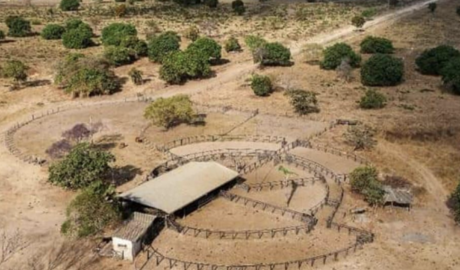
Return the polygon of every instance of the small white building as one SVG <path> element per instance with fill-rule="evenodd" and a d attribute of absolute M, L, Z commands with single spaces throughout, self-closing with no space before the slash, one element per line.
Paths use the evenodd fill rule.
<path fill-rule="evenodd" d="M 153 215 L 146 214 L 137 212 L 134 212 L 130 219 L 120 228 L 113 234 L 112 239 L 113 250 L 118 258 L 126 260 L 133 261 L 138 252 L 141 250 L 143 241 L 154 221 L 157 217 Z"/>

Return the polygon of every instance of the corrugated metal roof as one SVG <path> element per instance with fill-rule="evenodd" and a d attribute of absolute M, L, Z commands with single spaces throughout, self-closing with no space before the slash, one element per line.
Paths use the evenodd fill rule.
<path fill-rule="evenodd" d="M 406 190 L 398 189 L 393 189 L 392 187 L 388 186 L 384 186 L 385 195 L 384 196 L 384 201 L 385 203 L 389 203 L 393 202 L 399 204 L 411 204 L 413 199 L 411 194 L 410 191 Z"/>
<path fill-rule="evenodd" d="M 147 230 L 151 225 L 156 218 L 156 216 L 137 212 L 134 212 L 128 221 L 120 228 L 114 233 L 113 237 L 129 240 L 135 243 L 140 237 L 144 235 Z"/>
<path fill-rule="evenodd" d="M 174 212 L 195 201 L 201 197 L 229 182 L 237 177 L 238 173 L 216 162 L 190 162 L 178 168 L 162 175 L 121 194 L 120 197 L 147 206 L 161 210 L 169 214 Z"/>

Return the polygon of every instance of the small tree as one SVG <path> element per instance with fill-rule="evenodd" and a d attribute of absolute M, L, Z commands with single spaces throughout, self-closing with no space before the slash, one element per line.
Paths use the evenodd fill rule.
<path fill-rule="evenodd" d="M 378 37 L 368 36 L 360 43 L 361 53 L 376 54 L 374 53 L 387 54 L 391 54 L 394 52 L 394 48 L 392 42 L 389 40 L 384 38 Z"/>
<path fill-rule="evenodd" d="M 104 57 L 111 65 L 115 66 L 119 66 L 129 64 L 133 62 L 134 58 L 134 57 L 131 56 L 135 53 L 130 50 L 126 48 L 119 46 L 107 46 L 104 51 Z"/>
<path fill-rule="evenodd" d="M 451 89 L 455 94 L 460 95 L 460 58 L 454 58 L 446 64 L 446 66 L 441 70 L 442 80 L 445 85 L 451 88 Z"/>
<path fill-rule="evenodd" d="M 455 222 L 459 224 L 460 224 L 460 182 L 452 193 L 448 201 L 448 205 L 454 217 Z"/>
<path fill-rule="evenodd" d="M 440 45 L 440 46 L 427 50 L 423 51 L 421 55 L 417 57 L 415 62 L 417 66 L 419 71 L 423 74 L 432 75 L 440 75 L 440 73 L 443 68 L 451 59 L 455 58 L 460 57 L 460 52 L 451 46 L 445 45 Z"/>
<path fill-rule="evenodd" d="M 364 85 L 369 86 L 393 86 L 398 84 L 403 81 L 404 73 L 404 64 L 402 60 L 388 55 L 381 54 L 377 54 L 368 59 L 363 65 L 361 69 L 361 80 Z"/>
<path fill-rule="evenodd" d="M 9 29 L 8 31 L 8 35 L 14 37 L 23 37 L 27 36 L 31 34 L 31 26 L 30 22 L 18 16 L 8 16 L 5 21 L 6 24 Z"/>
<path fill-rule="evenodd" d="M 359 125 L 351 126 L 348 127 L 347 131 L 344 135 L 346 143 L 354 147 L 354 150 L 367 149 L 373 148 L 376 143 L 374 139 L 375 131 L 370 127 L 366 125 L 360 124 Z"/>
<path fill-rule="evenodd" d="M 186 50 L 185 52 L 179 51 L 170 53 L 164 57 L 163 64 L 160 69 L 160 78 L 171 84 L 179 84 L 184 82 L 190 79 L 207 77 L 211 72 L 208 57 L 199 51 L 195 50 Z"/>
<path fill-rule="evenodd" d="M 355 16 L 354 16 L 351 21 L 352 25 L 356 27 L 358 29 L 362 29 L 362 28 L 366 21 L 364 17 L 359 15 Z"/>
<path fill-rule="evenodd" d="M 147 44 L 144 40 L 140 40 L 138 37 L 134 36 L 126 36 L 121 40 L 120 47 L 127 48 L 130 52 L 132 58 L 137 59 L 141 57 L 147 56 L 148 52 L 148 49 Z"/>
<path fill-rule="evenodd" d="M 80 0 L 61 0 L 60 5 L 60 9 L 63 11 L 74 11 L 78 10 L 78 9 L 80 5 Z"/>
<path fill-rule="evenodd" d="M 9 78 L 13 79 L 14 83 L 16 84 L 27 81 L 27 73 L 26 73 L 29 68 L 29 67 L 22 62 L 18 60 L 8 60 L 1 70 L 1 73 L 3 77 Z"/>
<path fill-rule="evenodd" d="M 143 83 L 143 81 L 142 77 L 143 73 L 142 71 L 135 69 L 137 68 L 132 68 L 129 72 L 128 74 L 131 79 L 132 82 L 136 85 L 142 85 Z"/>
<path fill-rule="evenodd" d="M 112 45 L 113 46 L 120 46 L 123 39 L 124 39 L 130 36 L 137 36 L 137 31 L 134 25 L 130 24 L 120 23 L 113 23 L 108 26 L 104 28 L 103 28 L 101 36 L 102 43 L 106 46 Z"/>
<path fill-rule="evenodd" d="M 337 68 L 342 62 L 342 60 L 346 58 L 349 59 L 349 64 L 353 67 L 358 67 L 361 61 L 361 57 L 353 51 L 353 50 L 348 44 L 342 43 L 337 43 L 332 46 L 328 47 L 324 50 L 323 55 L 324 55 L 323 60 L 320 64 L 321 68 L 328 70 L 332 70 Z"/>
<path fill-rule="evenodd" d="M 187 28 L 184 32 L 183 36 L 188 39 L 192 41 L 198 40 L 200 32 L 198 28 L 199 27 L 194 26 L 190 26 L 192 27 Z"/>
<path fill-rule="evenodd" d="M 160 35 L 149 40 L 148 51 L 149 59 L 156 62 L 162 63 L 163 57 L 169 53 L 174 51 L 178 51 L 180 47 L 180 37 L 175 32 L 170 31 L 160 34 Z"/>
<path fill-rule="evenodd" d="M 266 96 L 270 95 L 273 91 L 273 87 L 271 81 L 271 79 L 267 76 L 256 74 L 252 76 L 251 81 L 251 87 L 254 92 L 257 96 Z"/>
<path fill-rule="evenodd" d="M 291 61 L 291 53 L 289 49 L 281 44 L 276 42 L 272 43 L 265 43 L 259 50 L 255 50 L 253 53 L 254 62 L 259 63 L 263 66 L 287 66 L 291 64 L 290 59 Z"/>
<path fill-rule="evenodd" d="M 210 38 L 206 37 L 200 37 L 195 41 L 188 46 L 187 51 L 195 51 L 201 54 L 209 60 L 217 60 L 217 61 L 221 59 L 221 46 L 214 40 Z"/>
<path fill-rule="evenodd" d="M 349 176 L 350 180 L 350 184 L 353 191 L 360 194 L 364 195 L 365 199 L 369 204 L 374 205 L 378 205 L 383 203 L 384 190 L 383 190 L 381 182 L 378 179 L 378 172 L 376 168 L 368 166 L 363 167 L 359 167 L 352 171 Z"/>
<path fill-rule="evenodd" d="M 66 219 L 61 228 L 61 232 L 66 236 L 79 238 L 93 235 L 102 231 L 105 227 L 114 225 L 121 220 L 121 213 L 119 204 L 115 199 L 115 191 L 114 187 L 105 184 L 100 181 L 96 181 L 86 188 L 72 200 L 66 211 Z"/>
<path fill-rule="evenodd" d="M 249 35 L 245 37 L 245 44 L 250 48 L 251 52 L 254 52 L 260 48 L 262 48 L 267 42 L 266 40 L 258 36 L 250 35 Z"/>
<path fill-rule="evenodd" d="M 110 153 L 97 150 L 88 143 L 80 143 L 76 145 L 64 159 L 54 164 L 49 167 L 49 176 L 48 181 L 53 184 L 68 189 L 77 189 L 84 188 L 103 177 L 110 169 L 109 163 L 115 161 L 115 157 Z"/>
<path fill-rule="evenodd" d="M 241 51 L 241 47 L 238 41 L 239 40 L 232 36 L 225 42 L 225 48 L 226 52 L 232 52 Z"/>
<path fill-rule="evenodd" d="M 172 127 L 181 123 L 189 123 L 192 119 L 195 114 L 192 106 L 192 102 L 188 95 L 178 95 L 168 98 L 159 98 L 154 101 L 145 109 L 144 116 L 147 119 L 152 121 L 154 125 L 162 127 L 168 129 Z"/>
<path fill-rule="evenodd" d="M 65 23 L 65 27 L 66 31 L 67 31 L 78 28 L 80 25 L 85 24 L 83 21 L 77 18 L 69 18 Z M 92 28 L 88 25 L 87 26 L 88 28 Z"/>
<path fill-rule="evenodd" d="M 380 93 L 374 89 L 367 89 L 365 93 L 361 98 L 359 102 L 359 104 L 360 108 L 365 109 L 376 109 L 383 108 L 386 104 L 387 98 L 381 93 Z"/>
<path fill-rule="evenodd" d="M 290 102 L 294 108 L 295 112 L 301 115 L 305 115 L 310 113 L 319 112 L 319 110 L 317 107 L 317 102 L 316 93 L 310 92 L 311 91 L 299 90 L 290 90 L 285 93 L 290 97 Z"/>
<path fill-rule="evenodd" d="M 243 1 L 241 0 L 235 0 L 232 2 L 232 6 L 233 12 L 234 12 L 238 15 L 243 15 L 245 13 L 246 9 Z"/>
<path fill-rule="evenodd" d="M 56 24 L 49 24 L 45 26 L 40 35 L 43 39 L 50 40 L 61 39 L 62 36 L 66 30 L 65 29 L 63 26 Z"/>
<path fill-rule="evenodd" d="M 86 48 L 92 45 L 93 43 L 91 39 L 93 35 L 92 29 L 87 24 L 83 23 L 78 25 L 78 27 L 66 31 L 62 36 L 63 45 L 67 48 L 72 49 L 81 49 Z"/>
<path fill-rule="evenodd" d="M 433 2 L 431 3 L 429 3 L 428 6 L 429 11 L 433 14 L 434 14 L 434 13 L 437 8 L 437 3 Z"/>

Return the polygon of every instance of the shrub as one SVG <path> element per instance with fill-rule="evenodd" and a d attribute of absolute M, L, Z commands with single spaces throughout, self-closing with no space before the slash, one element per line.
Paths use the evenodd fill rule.
<path fill-rule="evenodd" d="M 162 62 L 164 56 L 168 54 L 169 52 L 178 51 L 180 47 L 180 38 L 176 32 L 168 31 L 161 34 L 160 35 L 149 40 L 148 51 L 149 59 L 156 62 Z"/>
<path fill-rule="evenodd" d="M 69 30 L 66 31 L 62 36 L 63 45 L 67 48 L 74 49 L 81 49 L 86 48 L 92 45 L 93 43 L 91 39 L 93 35 L 92 29 L 86 24 L 82 23 L 76 28 Z"/>
<path fill-rule="evenodd" d="M 235 37 L 230 37 L 225 43 L 225 48 L 226 52 L 230 52 L 239 51 L 241 50 L 241 47 L 238 41 Z"/>
<path fill-rule="evenodd" d="M 124 39 L 129 36 L 137 36 L 137 32 L 136 27 L 130 24 L 120 23 L 113 23 L 108 26 L 104 28 L 103 28 L 101 36 L 102 43 L 106 46 L 112 45 L 113 46 L 119 46 L 123 39 Z"/>
<path fill-rule="evenodd" d="M 361 53 L 376 54 L 374 53 L 387 54 L 391 54 L 394 52 L 394 48 L 392 43 L 390 40 L 383 38 L 379 37 L 368 36 L 361 42 L 360 46 L 361 48 Z"/>
<path fill-rule="evenodd" d="M 209 7 L 212 8 L 216 8 L 218 4 L 218 0 L 204 0 L 204 4 Z"/>
<path fill-rule="evenodd" d="M 275 42 L 273 43 L 268 43 L 264 44 L 261 48 L 253 53 L 254 60 L 257 64 L 259 62 L 264 66 L 285 66 L 290 65 L 291 53 L 289 49 L 285 47 L 279 43 Z"/>
<path fill-rule="evenodd" d="M 260 96 L 266 96 L 270 95 L 273 91 L 273 87 L 271 81 L 271 79 L 267 76 L 256 74 L 252 76 L 251 81 L 251 87 L 255 95 Z"/>
<path fill-rule="evenodd" d="M 54 82 L 64 87 L 64 91 L 71 94 L 75 97 L 86 97 L 94 95 L 110 94 L 119 89 L 119 81 L 113 72 L 109 68 L 109 64 L 104 60 L 91 58 L 87 58 L 80 54 L 69 54 L 57 67 L 57 74 Z"/>
<path fill-rule="evenodd" d="M 122 5 L 118 5 L 113 8 L 114 15 L 117 17 L 121 18 L 125 16 L 127 12 L 127 8 L 125 4 L 120 4 Z"/>
<path fill-rule="evenodd" d="M 449 198 L 448 203 L 449 209 L 450 207 L 452 214 L 453 212 L 455 222 L 459 224 L 460 224 L 460 182 L 452 193 Z"/>
<path fill-rule="evenodd" d="M 26 71 L 30 68 L 22 62 L 18 60 L 7 60 L 5 64 L 0 71 L 1 71 L 2 76 L 7 78 L 11 78 L 13 79 L 15 83 L 20 82 L 26 81 L 28 76 L 27 75 Z"/>
<path fill-rule="evenodd" d="M 187 50 L 196 51 L 200 54 L 201 54 L 208 59 L 216 60 L 220 60 L 221 58 L 221 46 L 214 40 L 210 38 L 206 37 L 200 37 L 195 41 L 188 46 Z"/>
<path fill-rule="evenodd" d="M 184 82 L 189 79 L 207 77 L 211 71 L 208 58 L 204 55 L 197 51 L 192 50 L 188 50 L 184 52 L 179 51 L 175 52 L 171 52 L 164 58 L 163 63 L 160 69 L 160 78 L 171 84 L 179 84 Z"/>
<path fill-rule="evenodd" d="M 184 31 L 184 37 L 192 41 L 194 41 L 198 39 L 199 35 L 199 30 L 196 26 L 192 26 L 190 27 Z"/>
<path fill-rule="evenodd" d="M 250 35 L 249 35 L 245 37 L 245 43 L 250 49 L 253 52 L 260 48 L 264 46 L 267 42 L 266 40 L 258 36 Z"/>
<path fill-rule="evenodd" d="M 80 143 L 76 145 L 64 159 L 54 164 L 49 167 L 49 176 L 48 181 L 53 184 L 68 189 L 78 189 L 87 187 L 92 183 L 102 178 L 110 169 L 109 163 L 115 161 L 115 157 L 110 153 L 97 150 L 91 145 L 87 143 Z"/>
<path fill-rule="evenodd" d="M 366 21 L 364 17 L 359 15 L 355 16 L 354 16 L 351 21 L 352 25 L 358 28 L 362 28 Z"/>
<path fill-rule="evenodd" d="M 446 66 L 441 70 L 442 80 L 444 84 L 450 87 L 454 94 L 460 95 L 460 58 L 457 57 L 448 62 Z"/>
<path fill-rule="evenodd" d="M 243 15 L 245 13 L 246 9 L 243 1 L 241 0 L 235 0 L 232 2 L 232 6 L 233 12 L 234 12 L 238 15 Z"/>
<path fill-rule="evenodd" d="M 80 0 L 61 0 L 60 5 L 60 9 L 63 11 L 74 11 L 78 10 L 78 9 L 80 5 Z"/>
<path fill-rule="evenodd" d="M 147 119 L 152 121 L 154 125 L 162 127 L 168 129 L 172 127 L 181 123 L 189 123 L 192 119 L 195 114 L 192 106 L 192 102 L 188 95 L 177 95 L 167 98 L 159 98 L 154 101 L 145 109 L 144 116 Z"/>
<path fill-rule="evenodd" d="M 41 33 L 41 37 L 44 39 L 49 40 L 61 39 L 62 36 L 65 31 L 65 29 L 63 26 L 55 24 L 49 24 L 45 26 Z"/>
<path fill-rule="evenodd" d="M 118 66 L 125 65 L 130 63 L 133 62 L 132 52 L 127 48 L 119 46 L 107 46 L 105 49 L 104 53 L 104 57 L 111 65 Z"/>
<path fill-rule="evenodd" d="M 429 11 L 432 13 L 434 13 L 437 7 L 437 3 L 431 2 L 433 3 L 429 3 L 427 7 L 428 7 Z"/>
<path fill-rule="evenodd" d="M 132 68 L 129 72 L 128 74 L 132 82 L 136 85 L 141 85 L 143 84 L 143 80 L 142 78 L 143 72 L 139 70 L 135 69 L 137 68 Z"/>
<path fill-rule="evenodd" d="M 347 44 L 343 43 L 337 43 L 325 49 L 323 53 L 324 55 L 323 60 L 320 64 L 321 68 L 328 70 L 336 69 L 341 63 L 343 59 L 348 58 L 350 66 L 354 67 L 358 67 L 361 61 L 361 57 L 353 51 L 351 47 Z"/>
<path fill-rule="evenodd" d="M 371 19 L 373 17 L 377 14 L 377 10 L 374 8 L 369 8 L 364 10 L 363 10 L 361 14 L 361 16 L 362 16 L 367 19 Z"/>
<path fill-rule="evenodd" d="M 148 50 L 147 43 L 144 41 L 135 36 L 127 36 L 122 39 L 120 43 L 120 47 L 126 48 L 129 49 L 131 56 L 136 59 L 145 56 L 147 56 Z"/>
<path fill-rule="evenodd" d="M 349 126 L 346 133 L 344 135 L 346 143 L 354 147 L 354 150 L 367 149 L 369 149 L 373 147 L 376 143 L 375 139 L 374 141 L 374 136 L 375 132 L 372 128 L 366 125 L 360 124 L 353 126 Z"/>
<path fill-rule="evenodd" d="M 290 102 L 294 108 L 295 112 L 301 115 L 304 115 L 315 112 L 319 112 L 319 109 L 317 107 L 317 102 L 316 93 L 311 92 L 302 90 L 290 90 L 285 93 L 290 97 Z"/>
<path fill-rule="evenodd" d="M 115 188 L 99 181 L 97 181 L 86 188 L 72 200 L 66 210 L 66 220 L 61 226 L 61 232 L 66 236 L 80 238 L 92 235 L 102 231 L 106 226 L 114 225 L 120 221 L 122 216 L 119 203 L 115 199 Z"/>
<path fill-rule="evenodd" d="M 352 191 L 364 195 L 365 199 L 369 204 L 374 205 L 378 205 L 383 203 L 384 190 L 383 189 L 382 184 L 378 179 L 378 171 L 373 167 L 367 166 L 365 167 L 359 167 L 352 171 L 349 176 L 350 178 L 350 183 Z"/>
<path fill-rule="evenodd" d="M 1 29 L 0 32 L 0 40 L 1 40 L 5 39 L 5 35 L 3 31 Z"/>
<path fill-rule="evenodd" d="M 67 20 L 65 24 L 65 27 L 66 31 L 67 31 L 78 28 L 80 25 L 85 24 L 83 21 L 77 18 L 72 18 L 68 20 Z M 86 24 L 89 29 L 91 27 L 87 24 Z"/>
<path fill-rule="evenodd" d="M 460 56 L 460 52 L 451 46 L 445 45 L 440 45 L 440 46 L 424 51 L 421 55 L 417 57 L 416 62 L 418 69 L 422 74 L 433 75 L 439 75 L 443 67 L 452 59 Z"/>
<path fill-rule="evenodd" d="M 392 86 L 396 85 L 402 81 L 404 76 L 404 64 L 402 60 L 388 55 L 381 54 L 377 54 L 368 59 L 363 65 L 361 69 L 361 79 L 363 84 L 369 86 Z"/>
<path fill-rule="evenodd" d="M 23 37 L 27 36 L 31 34 L 31 26 L 30 22 L 18 16 L 8 16 L 5 21 L 6 24 L 9 29 L 8 31 L 8 35 L 14 37 Z"/>
<path fill-rule="evenodd" d="M 362 97 L 359 103 L 360 108 L 365 109 L 376 109 L 383 108 L 386 104 L 387 99 L 386 99 L 385 95 L 384 95 L 373 89 L 368 89 Z"/>

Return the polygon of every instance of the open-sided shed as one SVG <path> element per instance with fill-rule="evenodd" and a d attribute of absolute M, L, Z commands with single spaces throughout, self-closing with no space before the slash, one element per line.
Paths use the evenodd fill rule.
<path fill-rule="evenodd" d="M 401 189 L 395 189 L 389 186 L 384 186 L 383 188 L 385 192 L 384 197 L 384 205 L 388 205 L 408 207 L 410 209 L 413 199 L 413 197 L 410 191 Z"/>
<path fill-rule="evenodd" d="M 230 183 L 238 177 L 238 173 L 216 162 L 190 162 L 178 168 L 172 170 L 119 195 L 122 199 L 160 210 L 167 214 L 172 214 L 196 201 L 210 193 Z"/>

